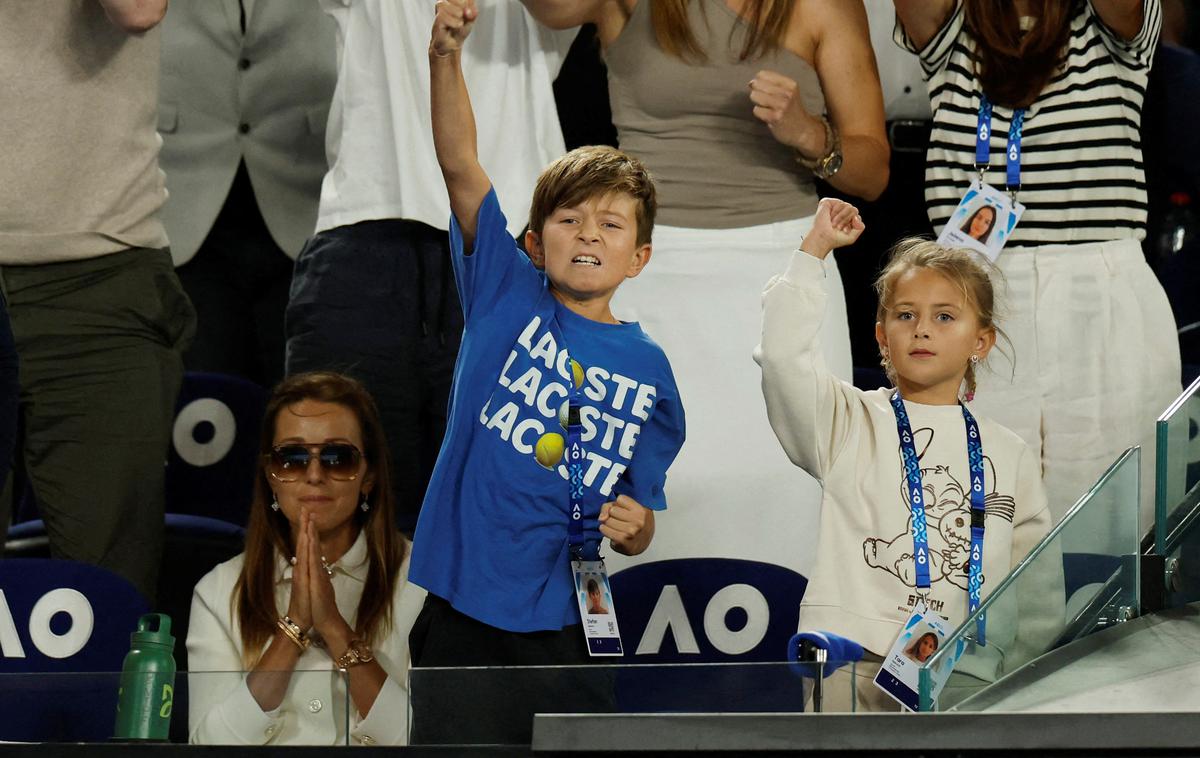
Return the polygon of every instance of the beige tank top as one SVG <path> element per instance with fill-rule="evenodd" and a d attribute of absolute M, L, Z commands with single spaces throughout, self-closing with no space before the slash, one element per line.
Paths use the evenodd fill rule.
<path fill-rule="evenodd" d="M 737 61 L 748 28 L 723 0 L 691 0 L 688 22 L 709 58 L 705 63 L 691 64 L 664 52 L 658 45 L 651 25 L 650 0 L 639 0 L 623 31 L 605 50 L 611 106 L 621 148 L 642 160 L 652 172 L 658 189 L 660 224 L 697 228 L 737 228 L 800 218 L 814 213 L 818 202 L 812 172 L 795 162 L 793 150 L 777 141 L 763 122 L 753 116 L 748 84 L 759 71 L 767 68 L 797 80 L 805 109 L 815 115 L 824 113 L 824 100 L 814 67 L 793 53 L 782 49 L 745 61 Z"/>

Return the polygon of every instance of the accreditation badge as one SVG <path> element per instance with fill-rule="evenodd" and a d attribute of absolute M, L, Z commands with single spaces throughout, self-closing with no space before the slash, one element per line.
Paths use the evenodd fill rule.
<path fill-rule="evenodd" d="M 609 578 L 603 560 L 590 561 L 573 560 L 571 564 L 577 601 L 590 656 L 621 656 L 623 652 Z"/>
<path fill-rule="evenodd" d="M 919 672 L 922 666 L 933 659 L 954 630 L 945 618 L 929 609 L 923 600 L 918 599 L 897 638 L 885 657 L 873 683 L 909 711 L 920 711 Z M 948 651 L 935 661 L 930 671 L 931 683 L 931 697 L 935 702 L 965 647 L 965 643 L 960 640 L 952 651 Z"/>
<path fill-rule="evenodd" d="M 981 254 L 994 263 L 999 256 L 1025 210 L 1025 206 L 1006 193 L 974 179 L 937 239 L 938 243 L 947 247 L 968 248 Z"/>

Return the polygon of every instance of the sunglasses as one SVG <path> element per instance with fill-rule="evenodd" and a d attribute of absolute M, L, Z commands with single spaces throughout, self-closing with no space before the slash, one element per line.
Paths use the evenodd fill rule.
<path fill-rule="evenodd" d="M 350 481 L 357 478 L 362 452 L 351 443 L 321 443 L 311 444 L 289 443 L 275 446 L 265 457 L 268 472 L 273 479 L 283 482 L 296 481 L 303 477 L 314 455 L 323 469 L 331 479 L 339 481 Z"/>

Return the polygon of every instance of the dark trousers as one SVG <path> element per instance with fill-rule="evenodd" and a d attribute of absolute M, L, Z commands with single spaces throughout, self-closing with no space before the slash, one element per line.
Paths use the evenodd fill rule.
<path fill-rule="evenodd" d="M 2 275 L 19 360 L 20 410 L 24 427 L 23 453 L 25 468 L 45 520 L 52 556 L 101 565 L 129 579 L 148 599 L 154 597 L 162 547 L 164 516 L 164 469 L 176 398 L 182 378 L 181 353 L 194 334 L 195 314 L 175 275 L 168 250 L 131 249 L 93 259 L 29 266 L 3 266 Z M 7 523 L 7 502 L 0 516 Z"/>
<path fill-rule="evenodd" d="M 0 295 L 0 490 L 3 490 L 10 471 L 17 436 L 19 383 L 18 378 L 18 361 L 5 299 Z M 0 535 L 7 531 L 10 518 L 7 510 L 11 501 L 11 493 L 0 493 Z M 0 554 L 4 548 L 0 541 Z"/>
<path fill-rule="evenodd" d="M 177 269 L 177 273 L 197 312 L 197 334 L 184 357 L 184 364 L 188 371 L 208 371 L 240 376 L 270 388 L 282 378 L 284 369 L 284 317 L 294 263 L 274 241 L 259 210 L 245 166 L 241 164 L 224 205 L 207 237 L 193 258 Z"/>
<path fill-rule="evenodd" d="M 378 405 L 390 449 L 398 528 L 411 535 L 444 434 L 453 370 L 464 324 L 449 258 L 448 233 L 412 220 L 366 221 L 321 232 L 309 240 L 296 262 L 286 317 L 288 375 L 309 370 L 336 370 L 362 380 Z"/>
<path fill-rule="evenodd" d="M 614 710 L 613 670 L 602 666 L 583 668 L 596 661 L 620 662 L 620 659 L 594 659 L 589 656 L 581 624 L 575 624 L 556 631 L 520 633 L 498 629 L 460 613 L 443 599 L 429 594 L 409 636 L 410 656 L 414 668 L 410 675 L 410 703 L 412 707 L 411 744 L 530 744 L 534 713 L 605 713 Z"/>

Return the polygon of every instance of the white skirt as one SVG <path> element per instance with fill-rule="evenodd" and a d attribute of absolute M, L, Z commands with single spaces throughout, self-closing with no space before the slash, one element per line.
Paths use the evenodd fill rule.
<path fill-rule="evenodd" d="M 1126 448 L 1141 444 L 1141 532 L 1153 522 L 1155 420 L 1180 392 L 1181 365 L 1175 321 L 1163 289 L 1146 263 L 1138 241 L 1122 240 L 1100 244 L 1048 246 L 1003 250 L 997 262 L 1004 277 L 997 285 L 1001 328 L 1013 343 L 1008 348 L 1001 339 L 978 375 L 978 390 L 972 406 L 1020 435 L 1040 457 L 1046 489 L 1055 523 L 1086 492 Z"/>
<path fill-rule="evenodd" d="M 612 304 L 617 318 L 637 321 L 665 351 L 675 374 L 686 416 L 686 441 L 667 478 L 668 512 L 662 516 L 651 550 L 633 562 L 690 557 L 726 557 L 761 561 L 786 566 L 807 576 L 814 562 L 821 489 L 816 481 L 788 460 L 769 425 L 761 390 L 761 373 L 751 354 L 761 339 L 761 294 L 768 279 L 784 271 L 792 254 L 813 222 L 808 218 L 739 229 L 717 230 L 656 226 L 651 261 L 639 276 L 622 284 Z M 827 262 L 829 297 L 821 337 L 828 367 L 839 377 L 850 380 L 852 369 L 845 302 L 840 275 L 832 257 Z M 631 564 L 630 559 L 613 556 L 614 569 Z"/>

